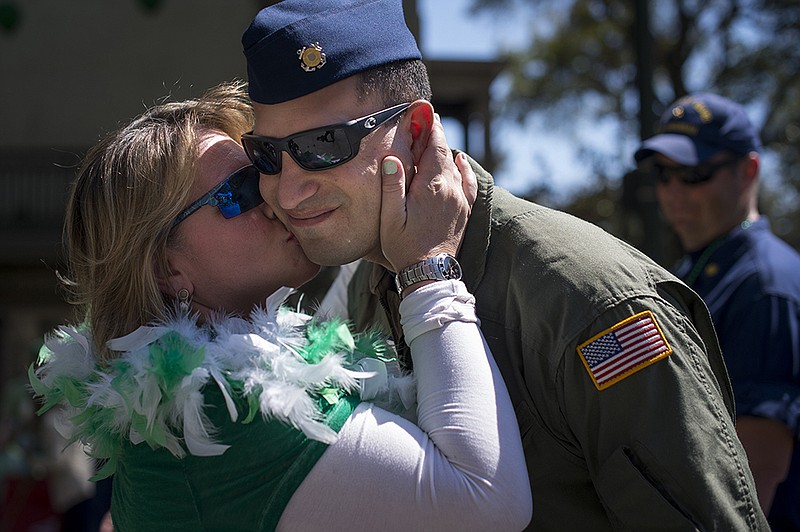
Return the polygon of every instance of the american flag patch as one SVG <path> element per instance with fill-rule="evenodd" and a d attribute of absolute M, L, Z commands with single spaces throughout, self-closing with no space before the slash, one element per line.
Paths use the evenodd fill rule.
<path fill-rule="evenodd" d="M 580 345 L 577 349 L 597 389 L 602 390 L 655 362 L 669 356 L 672 351 L 651 312 L 645 311 L 624 320 Z"/>

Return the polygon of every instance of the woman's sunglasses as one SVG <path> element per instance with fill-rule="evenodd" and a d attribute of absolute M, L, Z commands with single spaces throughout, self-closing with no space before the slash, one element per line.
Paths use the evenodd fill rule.
<path fill-rule="evenodd" d="M 242 136 L 242 144 L 253 165 L 262 173 L 272 175 L 281 173 L 281 152 L 286 152 L 301 168 L 311 171 L 325 170 L 342 164 L 354 158 L 358 153 L 361 140 L 381 125 L 405 111 L 412 104 L 403 103 L 345 123 L 330 125 L 305 131 L 280 139 L 256 135 L 249 133 Z"/>
<path fill-rule="evenodd" d="M 669 166 L 663 165 L 657 162 L 653 164 L 653 174 L 658 182 L 662 184 L 667 184 L 673 177 L 679 179 L 683 184 L 690 185 L 695 185 L 707 182 L 713 178 L 717 171 L 725 167 L 732 166 L 738 162 L 741 158 L 731 158 L 720 162 L 695 166 Z"/>
<path fill-rule="evenodd" d="M 224 218 L 229 219 L 239 215 L 263 203 L 263 199 L 260 193 L 259 186 L 260 172 L 252 165 L 248 165 L 236 171 L 216 185 L 211 190 L 189 206 L 182 213 L 178 215 L 173 223 L 174 227 L 206 204 L 217 207 Z"/>

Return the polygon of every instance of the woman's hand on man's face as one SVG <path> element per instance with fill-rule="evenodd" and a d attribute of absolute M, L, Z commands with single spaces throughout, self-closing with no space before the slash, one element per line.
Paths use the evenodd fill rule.
<path fill-rule="evenodd" d="M 428 144 L 420 159 L 416 173 L 407 185 L 405 170 L 400 160 L 393 156 L 387 156 L 382 163 L 382 201 L 380 234 L 383 253 L 395 271 L 440 253 L 457 254 L 477 192 L 477 180 L 464 154 L 460 154 L 454 161 L 446 140 L 440 119 L 436 114 Z"/>

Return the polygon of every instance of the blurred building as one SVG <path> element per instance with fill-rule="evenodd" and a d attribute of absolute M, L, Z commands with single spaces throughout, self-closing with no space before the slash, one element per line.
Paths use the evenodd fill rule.
<path fill-rule="evenodd" d="M 211 0 L 84 0 L 77 2 L 50 0 L 27 2 L 0 0 L 0 203 L 0 395 L 8 379 L 25 379 L 25 372 L 38 351 L 44 331 L 71 318 L 55 274 L 61 267 L 61 233 L 66 193 L 82 154 L 101 136 L 166 96 L 181 98 L 195 96 L 222 80 L 245 77 L 246 69 L 238 37 L 260 7 L 257 1 L 224 2 Z"/>

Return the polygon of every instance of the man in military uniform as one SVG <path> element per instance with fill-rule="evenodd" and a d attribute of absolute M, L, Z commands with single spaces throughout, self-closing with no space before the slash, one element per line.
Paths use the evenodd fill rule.
<path fill-rule="evenodd" d="M 252 97 L 257 112 L 254 133 L 243 138 L 246 151 L 262 173 L 262 193 L 314 262 L 330 266 L 366 258 L 348 285 L 349 316 L 361 328 L 381 323 L 403 349 L 397 309 L 404 287 L 460 275 L 475 296 L 482 328 L 514 400 L 535 503 L 531 528 L 547 530 L 670 529 L 767 530 L 745 454 L 735 433 L 731 387 L 706 307 L 688 287 L 633 248 L 586 222 L 520 199 L 493 185 L 492 177 L 464 154 L 456 154 L 456 165 L 468 162 L 478 175 L 478 191 L 458 257 L 438 256 L 392 273 L 380 247 L 380 183 L 407 183 L 408 194 L 415 194 L 414 174 L 433 167 L 422 156 L 435 121 L 427 75 L 415 42 L 404 21 L 400 0 L 286 0 L 261 11 L 242 37 Z M 410 104 L 394 116 L 399 104 Z"/>
<path fill-rule="evenodd" d="M 643 168 L 657 178 L 656 191 L 662 213 L 678 237 L 686 253 L 677 266 L 675 273 L 700 295 L 710 310 L 735 393 L 737 418 L 737 432 L 747 452 L 762 507 L 768 515 L 773 530 L 800 530 L 800 385 L 800 254 L 772 233 L 767 218 L 759 214 L 757 197 L 761 145 L 758 132 L 741 105 L 713 93 L 696 93 L 678 99 L 662 116 L 659 133 L 644 142 L 634 156 Z"/>

